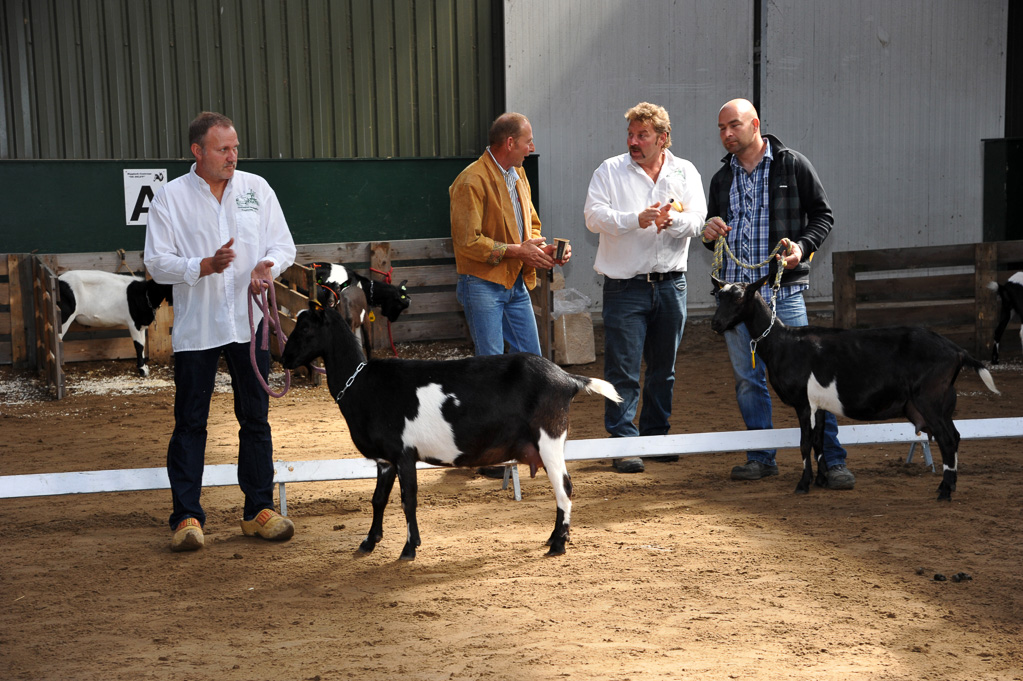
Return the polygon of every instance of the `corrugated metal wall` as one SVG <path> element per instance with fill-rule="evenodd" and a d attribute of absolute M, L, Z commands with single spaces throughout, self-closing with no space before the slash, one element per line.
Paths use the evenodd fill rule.
<path fill-rule="evenodd" d="M 592 269 L 597 240 L 583 226 L 582 207 L 591 173 L 604 158 L 625 152 L 625 109 L 643 99 L 667 106 L 673 122 L 673 152 L 691 160 L 700 171 L 706 188 L 724 153 L 716 131 L 717 111 L 732 97 L 753 98 L 753 19 L 755 2 L 763 7 L 762 128 L 809 157 L 821 176 L 836 213 L 836 229 L 815 261 L 810 299 L 831 299 L 831 252 L 872 247 L 970 243 L 982 240 L 982 138 L 1003 136 L 1007 0 L 863 0 L 851 3 L 838 0 L 680 0 L 670 3 L 611 0 L 506 0 L 507 103 L 531 117 L 540 158 L 540 184 L 546 202 L 539 212 L 547 234 L 572 238 L 574 256 L 565 273 L 567 285 L 581 290 L 600 307 L 600 283 Z M 709 282 L 710 256 L 701 246 L 692 245 L 689 260 L 689 307 L 712 307 Z"/>
<path fill-rule="evenodd" d="M 722 103 L 736 96 L 749 96 L 752 85 L 753 0 L 680 0 L 671 3 L 612 0 L 510 0 L 506 3 L 507 107 L 530 116 L 536 141 L 543 206 L 538 208 L 545 236 L 570 237 L 574 256 L 564 269 L 567 285 L 585 293 L 600 310 L 602 278 L 592 269 L 599 238 L 584 228 L 583 207 L 591 175 L 604 159 L 627 152 L 625 111 L 642 100 L 657 103 L 668 109 L 672 124 L 672 153 L 692 161 L 701 173 L 705 189 L 723 154 L 717 131 L 717 113 Z M 710 304 L 710 252 L 694 242 L 689 249 L 689 305 Z"/>
<path fill-rule="evenodd" d="M 3 81 L 0 105 L 0 159 L 150 159 L 188 156 L 186 125 L 200 109 L 218 110 L 233 118 L 243 143 L 242 156 L 257 158 L 340 158 L 453 156 L 481 154 L 494 115 L 493 0 L 4 0 L 0 5 L 0 71 Z"/>
<path fill-rule="evenodd" d="M 787 144 L 806 153 L 820 173 L 836 215 L 836 227 L 818 258 L 810 297 L 830 297 L 832 278 L 830 252 L 871 248 L 964 244 L 983 241 L 983 139 L 1003 137 L 1008 3 L 1004 0 L 861 0 L 855 3 L 773 0 L 767 4 L 763 46 L 762 126 Z"/>

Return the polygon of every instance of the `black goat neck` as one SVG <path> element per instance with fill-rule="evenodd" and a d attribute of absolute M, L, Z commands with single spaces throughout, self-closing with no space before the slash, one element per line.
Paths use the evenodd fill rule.
<path fill-rule="evenodd" d="M 759 291 L 754 294 L 749 306 L 749 314 L 745 316 L 744 322 L 752 339 L 758 339 L 769 329 L 768 334 L 758 341 L 757 347 L 768 353 L 770 352 L 772 334 L 787 331 L 787 326 L 775 317 L 772 327 L 772 318 L 774 314 L 770 306 L 764 299 Z"/>
<path fill-rule="evenodd" d="M 358 346 L 355 336 L 340 314 L 332 309 L 325 312 L 325 336 L 327 340 L 322 357 L 327 378 L 328 388 L 335 397 L 344 389 L 347 382 L 355 373 L 360 364 L 367 361 Z"/>

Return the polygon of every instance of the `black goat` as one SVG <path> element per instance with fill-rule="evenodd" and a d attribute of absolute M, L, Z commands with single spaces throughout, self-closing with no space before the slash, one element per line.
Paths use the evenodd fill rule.
<path fill-rule="evenodd" d="M 140 376 L 147 377 L 149 371 L 144 353 L 147 327 L 154 321 L 156 311 L 165 300 L 172 301 L 172 286 L 159 284 L 151 279 L 143 280 L 130 276 L 95 270 L 71 270 L 59 275 L 61 326 L 61 339 L 65 335 L 72 322 L 77 321 L 84 326 L 97 327 L 126 326 L 132 338 L 137 356 L 137 368 Z"/>
<path fill-rule="evenodd" d="M 1013 314 L 1018 318 L 1023 319 L 1023 272 L 1017 272 L 1011 276 L 1005 285 L 1000 285 L 996 282 L 990 282 L 987 287 L 998 294 L 1001 304 L 999 322 L 995 332 L 991 360 L 992 364 L 998 364 L 1000 343 L 1003 334 Z M 1023 327 L 1021 327 L 1020 333 L 1021 343 L 1023 345 Z"/>
<path fill-rule="evenodd" d="M 397 286 L 365 277 L 341 264 L 321 262 L 316 262 L 308 265 L 316 270 L 316 283 L 332 291 L 334 297 L 339 298 L 343 290 L 350 286 L 358 286 L 364 290 L 369 306 L 379 307 L 386 318 L 392 323 L 396 321 L 401 313 L 409 307 L 411 300 L 406 287 L 407 279 Z"/>
<path fill-rule="evenodd" d="M 712 329 L 719 334 L 743 322 L 754 339 L 762 336 L 755 349 L 765 362 L 773 388 L 782 401 L 796 409 L 801 431 L 800 445 L 804 466 L 796 493 L 808 493 L 812 477 L 811 444 L 817 455 L 817 486 L 824 486 L 823 437 L 824 420 L 817 412 L 826 411 L 865 422 L 905 416 L 919 431 L 938 441 L 944 466 L 943 478 L 938 488 L 938 500 L 950 500 L 957 482 L 957 453 L 960 437 L 952 419 L 956 401 L 955 382 L 963 366 L 975 369 L 989 390 L 998 393 L 988 370 L 964 350 L 938 334 L 919 327 L 897 327 L 866 330 L 847 330 L 811 326 L 790 328 L 773 319 L 772 312 L 759 293 L 760 287 L 774 274 L 774 265 L 768 275 L 752 284 L 728 283 L 712 277 L 719 306 L 712 320 Z"/>
<path fill-rule="evenodd" d="M 349 427 L 353 443 L 364 456 L 378 463 L 377 485 L 372 499 L 373 522 L 359 550 L 370 553 L 382 536 L 382 516 L 397 474 L 408 531 L 400 559 L 413 560 L 421 540 L 416 519 L 417 491 L 416 461 L 445 466 L 472 467 L 494 465 L 513 460 L 528 464 L 532 475 L 541 464 L 546 470 L 555 493 L 557 508 L 555 527 L 548 541 L 550 556 L 563 554 L 569 537 L 572 485 L 563 457 L 569 426 L 569 404 L 578 391 L 594 392 L 616 401 L 621 399 L 611 385 L 603 380 L 569 374 L 548 360 L 529 354 L 486 356 L 446 361 L 383 359 L 364 362 L 352 332 L 335 310 L 315 306 L 301 314 L 280 358 L 284 368 L 294 368 L 321 356 L 323 360 L 329 387 Z"/>

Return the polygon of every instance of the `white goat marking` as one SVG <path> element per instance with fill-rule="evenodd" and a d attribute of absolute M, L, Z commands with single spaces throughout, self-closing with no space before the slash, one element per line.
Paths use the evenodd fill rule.
<path fill-rule="evenodd" d="M 811 410 L 811 428 L 815 425 L 816 414 L 817 410 L 825 410 L 837 416 L 844 416 L 843 406 L 838 395 L 837 380 L 833 380 L 829 386 L 823 386 L 811 372 L 807 385 L 807 395 Z"/>
<path fill-rule="evenodd" d="M 950 468 L 947 464 L 943 464 L 943 472 L 946 471 L 957 472 L 958 464 L 958 452 L 956 452 L 955 455 L 956 466 Z"/>
<path fill-rule="evenodd" d="M 324 281 L 325 284 L 332 284 L 336 286 L 339 291 L 347 283 L 350 278 L 345 267 L 341 265 L 332 264 L 330 268 L 330 274 Z"/>
<path fill-rule="evenodd" d="M 456 447 L 452 425 L 443 416 L 442 408 L 448 400 L 453 400 L 456 407 L 460 403 L 455 395 L 444 393 L 439 384 L 433 383 L 417 388 L 416 395 L 419 405 L 418 412 L 414 420 L 405 419 L 405 425 L 402 435 L 403 447 L 416 449 L 420 460 L 428 459 L 450 465 L 463 453 Z"/>
<path fill-rule="evenodd" d="M 1008 280 L 1009 282 L 1017 284 L 1023 286 L 1023 272 L 1015 272 Z"/>
<path fill-rule="evenodd" d="M 545 430 L 541 429 L 538 446 L 540 456 L 555 494 L 557 506 L 564 510 L 564 523 L 569 526 L 571 511 L 571 500 L 568 494 L 563 481 L 568 472 L 564 457 L 564 449 L 567 436 L 567 430 L 557 438 L 551 437 Z"/>

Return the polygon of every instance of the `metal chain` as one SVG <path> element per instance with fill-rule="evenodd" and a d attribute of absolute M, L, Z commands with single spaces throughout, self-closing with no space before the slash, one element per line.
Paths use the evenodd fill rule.
<path fill-rule="evenodd" d="M 357 367 L 355 371 L 352 375 L 346 382 L 344 386 L 335 398 L 335 402 L 339 403 L 345 392 L 352 384 L 357 376 L 366 365 L 366 362 L 361 362 Z"/>

